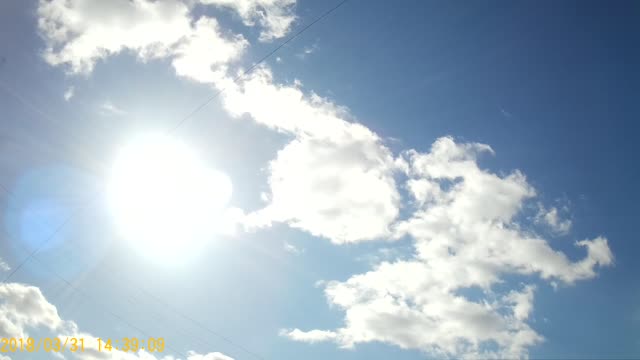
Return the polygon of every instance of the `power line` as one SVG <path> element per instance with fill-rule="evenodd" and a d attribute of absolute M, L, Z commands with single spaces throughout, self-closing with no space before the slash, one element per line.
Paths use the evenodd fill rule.
<path fill-rule="evenodd" d="M 303 33 L 314 25 L 330 15 L 349 1 L 350 0 L 342 0 L 342 1 L 322 14 L 313 21 L 305 26 L 297 32 L 261 58 L 257 62 L 242 73 L 234 78 L 234 82 L 235 82 L 247 75 L 283 47 L 296 38 L 303 34 Z M 170 133 L 176 130 L 181 126 L 189 119 L 205 107 L 226 89 L 222 88 L 215 93 L 178 122 L 175 126 L 170 129 Z M 31 253 L 27 257 L 19 266 L 21 267 L 24 263 L 28 262 L 30 258 L 52 239 L 54 235 L 58 233 L 73 216 L 73 213 L 56 229 L 52 235 L 48 237 Z M 8 275 L 3 282 L 8 281 L 12 276 L 15 271 Z M 1 188 L 11 196 L 11 192 L 3 186 Z M 47 115 L 39 111 L 41 115 L 47 118 Z"/>
<path fill-rule="evenodd" d="M 65 218 L 63 222 L 59 224 L 49 236 L 42 241 L 40 245 L 30 252 L 26 258 L 25 258 L 16 266 L 8 273 L 0 283 L 1 284 L 5 283 L 19 270 L 28 262 L 33 259 L 35 255 L 65 227 L 80 209 L 78 209 Z M 6 188 L 2 185 L 2 190 L 3 188 L 6 192 Z"/>
<path fill-rule="evenodd" d="M 314 25 L 330 15 L 350 0 L 342 0 L 342 1 L 322 14 L 313 21 L 305 26 L 261 58 L 245 71 L 234 78 L 233 81 L 236 82 L 254 70 L 283 47 L 301 35 Z M 17 271 L 32 259 L 35 259 L 42 264 L 42 262 L 34 256 L 65 227 L 74 216 L 77 211 L 71 214 L 43 241 L 19 264 L 2 280 L 2 283 L 9 281 Z M 230 344 L 259 359 L 263 358 L 252 352 L 222 335 L 206 327 L 205 325 L 191 317 L 179 311 L 174 307 L 146 291 L 143 292 L 147 294 L 185 319 L 190 321 L 206 331 L 222 339 Z M 218 97 L 226 88 L 221 88 L 205 101 L 184 117 L 173 127 L 168 131 L 171 132 L 175 131 L 187 121 L 204 108 L 212 101 Z M 67 285 L 73 289 L 73 285 L 68 281 L 53 271 L 53 274 L 62 279 Z M 111 314 L 127 324 L 126 320 L 114 313 Z M 0 187 L 10 195 L 12 194 L 3 186 Z M 46 113 L 39 114 L 46 117 Z M 128 325 L 134 328 L 132 325 Z"/>
<path fill-rule="evenodd" d="M 264 358 L 258 354 L 252 351 L 240 344 L 223 335 L 218 332 L 212 330 L 205 325 L 201 322 L 189 316 L 182 312 L 174 306 L 164 301 L 158 297 L 153 294 L 149 292 L 144 288 L 140 287 L 139 289 L 142 293 L 147 295 L 163 306 L 167 308 L 184 319 L 196 325 L 203 330 L 211 334 L 233 346 L 254 357 L 257 359 L 264 360 Z"/>
<path fill-rule="evenodd" d="M 342 1 L 330 9 L 326 11 L 320 16 L 313 21 L 302 28 L 297 32 L 261 58 L 245 71 L 237 76 L 233 80 L 234 83 L 250 73 L 263 63 L 283 47 L 301 35 L 307 30 L 330 15 L 348 2 L 350 0 L 342 0 Z M 227 88 L 222 88 L 218 90 L 204 102 L 198 106 L 190 113 L 179 121 L 174 127 L 170 129 L 170 133 L 174 131 L 185 123 L 189 119 L 205 107 L 212 101 L 218 97 Z"/>
<path fill-rule="evenodd" d="M 100 303 L 74 285 L 68 280 L 38 258 L 34 255 L 42 248 L 40 247 L 31 252 L 28 257 L 15 267 L 11 271 L 0 284 L 0 285 L 4 283 L 24 266 L 28 259 L 34 260 L 37 262 L 49 272 L 64 282 L 67 287 L 71 289 L 72 292 L 80 294 L 90 299 L 94 303 Z M 108 306 L 97 306 L 133 330 L 137 331 L 145 337 L 149 338 L 149 335 L 144 331 L 113 311 L 109 310 Z M 71 213 L 49 236 L 45 242 L 48 241 L 56 235 L 71 219 L 75 214 Z M 165 345 L 168 349 L 182 356 L 187 359 L 186 354 L 168 345 Z M 0 184 L 0 188 L 10 196 L 12 195 L 4 185 Z M 5 235 L 11 240 L 18 242 L 11 238 L 10 234 L 5 232 Z"/>
<path fill-rule="evenodd" d="M 99 304 L 99 301 L 95 300 L 95 298 L 89 295 L 81 289 L 73 285 L 71 282 L 47 265 L 41 260 L 36 257 L 32 257 L 32 259 L 39 263 L 43 267 L 58 278 L 65 283 L 66 286 L 71 289 L 71 291 L 82 295 L 89 300 L 95 304 Z M 97 306 L 104 311 L 109 314 L 113 317 L 139 333 L 144 337 L 150 338 L 149 334 L 139 327 L 134 325 L 125 318 L 110 310 L 108 306 Z M 182 356 L 186 359 L 188 358 L 186 354 L 170 346 L 166 345 L 168 349 Z"/>
<path fill-rule="evenodd" d="M 39 263 L 43 267 L 58 278 L 63 281 L 66 286 L 71 289 L 72 293 L 78 293 L 82 295 L 86 298 L 93 299 L 92 297 L 73 284 L 72 282 L 56 271 L 50 266 L 46 264 L 35 255 L 31 258 Z M 187 336 L 187 338 L 194 339 L 210 348 L 215 348 L 212 343 L 197 337 L 190 333 L 184 330 L 180 330 L 176 328 L 175 330 Z M 158 302 L 162 304 L 162 300 L 155 296 L 149 293 L 139 284 L 130 284 L 132 288 L 137 289 L 144 294 L 152 297 Z M 110 311 L 108 306 L 101 306 L 102 310 L 119 320 L 122 320 L 122 316 L 111 310 Z M 123 320 L 124 323 L 144 336 L 148 337 L 150 336 L 140 328 L 125 320 Z M 224 340 L 241 349 L 243 349 L 243 347 L 220 335 L 213 334 Z M 106 276 L 105 278 L 100 280 L 105 280 L 116 286 L 120 285 L 118 282 L 113 280 Z M 184 356 L 184 354 L 167 345 L 168 349 Z M 9 233 L 5 231 L 5 236 L 11 240 L 15 241 Z M 133 294 L 127 294 L 131 303 L 136 305 L 131 295 Z M 156 319 L 160 319 L 160 315 L 156 315 Z M 186 315 L 179 314 L 184 317 L 189 317 Z M 170 307 L 172 306 L 167 304 L 166 307 Z M 0 188 L 5 188 L 1 184 Z M 21 247 L 26 250 L 26 247 L 22 246 Z M 133 281 L 130 277 L 129 282 Z"/>
<path fill-rule="evenodd" d="M 263 357 L 216 331 L 209 328 L 201 322 L 181 311 L 175 306 L 170 304 L 147 290 L 138 283 L 136 289 L 162 306 L 169 309 L 180 317 L 194 324 L 203 330 L 216 337 L 259 360 L 264 360 Z M 21 262 L 16 266 L 12 268 L 10 272 L 0 283 L 0 285 L 6 282 L 12 277 L 28 262 L 34 260 L 39 263 L 55 276 L 64 282 L 74 292 L 83 294 L 86 297 L 92 299 L 89 295 L 85 294 L 64 277 L 48 266 L 41 260 L 35 256 L 47 243 L 57 235 L 60 231 L 80 210 L 78 209 L 75 213 L 71 214 L 43 241 L 41 245 L 34 250 Z M 124 321 L 126 325 L 148 337 L 141 329 L 126 321 Z M 111 314 L 114 318 L 123 320 L 121 316 L 110 310 L 104 310 Z M 0 189 L 7 190 L 4 186 L 0 185 Z M 113 284 L 117 283 L 115 281 L 108 279 Z M 108 309 L 108 307 L 103 308 Z"/>

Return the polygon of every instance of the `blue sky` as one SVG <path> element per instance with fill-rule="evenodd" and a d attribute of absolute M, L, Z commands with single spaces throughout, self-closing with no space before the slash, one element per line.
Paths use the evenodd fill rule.
<path fill-rule="evenodd" d="M 170 348 L 159 356 L 196 359 L 263 359 L 404 359 L 481 357 L 580 358 L 636 358 L 640 356 L 640 294 L 634 221 L 637 217 L 636 121 L 638 117 L 639 5 L 632 2 L 498 2 L 494 3 L 350 1 L 284 47 L 246 77 L 234 77 L 335 3 L 288 0 L 200 1 L 130 2 L 8 0 L 0 4 L 0 106 L 2 110 L 0 184 L 11 192 L 1 192 L 3 234 L 0 243 L 3 278 L 36 249 L 41 249 L 0 288 L 0 316 L 2 337 L 82 334 L 104 338 L 163 336 Z M 198 244 L 185 236 L 174 243 L 181 249 L 167 257 L 162 242 L 127 235 L 110 209 L 110 180 L 119 149 L 137 135 L 165 131 L 220 89 L 221 95 L 170 134 L 195 152 L 205 166 L 225 174 L 234 186 L 231 198 L 211 221 L 211 234 Z M 169 191 L 155 194 L 154 200 L 171 198 Z M 31 297 L 31 307 L 18 300 L 20 294 Z M 155 230 L 163 232 L 169 222 L 158 221 Z M 15 353 L 10 358 L 32 358 L 27 353 Z M 175 218 L 187 210 L 169 208 Z M 150 186 L 163 179 L 145 179 Z"/>

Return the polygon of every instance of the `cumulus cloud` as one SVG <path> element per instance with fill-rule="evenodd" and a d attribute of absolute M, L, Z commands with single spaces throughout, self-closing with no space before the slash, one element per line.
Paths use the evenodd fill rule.
<path fill-rule="evenodd" d="M 237 35 L 226 38 L 222 36 L 219 26 L 216 20 L 211 18 L 201 18 L 195 24 L 193 29 L 173 51 L 173 65 L 177 75 L 189 78 L 199 82 L 212 83 L 226 74 L 226 64 L 232 60 L 238 58 L 247 46 L 248 42 L 240 35 Z"/>
<path fill-rule="evenodd" d="M 568 234 L 571 229 L 572 225 L 572 221 L 569 219 L 563 219 L 560 214 L 558 209 L 555 207 L 551 207 L 550 209 L 546 209 L 544 206 L 540 205 L 539 210 L 536 216 L 536 222 L 542 223 L 546 225 L 554 232 L 559 235 L 564 235 Z"/>
<path fill-rule="evenodd" d="M 229 64 L 241 56 L 248 44 L 242 36 L 225 34 L 213 18 L 190 19 L 188 6 L 175 0 L 156 2 L 142 0 L 105 2 L 72 0 L 39 2 L 40 27 L 49 45 L 44 56 L 51 65 L 67 64 L 74 73 L 89 73 L 98 60 L 128 49 L 144 60 L 156 57 L 170 58 L 177 75 L 221 89 L 223 107 L 234 117 L 249 117 L 259 124 L 290 137 L 267 167 L 269 191 L 262 208 L 247 214 L 239 210 L 233 217 L 254 229 L 279 222 L 340 244 L 379 239 L 394 240 L 407 237 L 413 241 L 413 255 L 400 259 L 379 260 L 370 271 L 343 280 L 322 283 L 329 304 L 344 312 L 344 324 L 337 329 L 283 330 L 281 335 L 307 343 L 330 341 L 347 348 L 370 342 L 382 342 L 408 349 L 418 349 L 436 356 L 498 358 L 525 357 L 528 348 L 544 340 L 529 324 L 534 308 L 535 280 L 570 285 L 596 276 L 597 268 L 613 264 L 613 256 L 604 236 L 575 242 L 582 259 L 574 261 L 517 221 L 525 203 L 535 198 L 536 192 L 519 170 L 502 176 L 479 167 L 477 157 L 494 152 L 489 145 L 474 143 L 458 143 L 448 137 L 438 139 L 427 153 L 409 149 L 396 158 L 373 131 L 353 120 L 348 110 L 311 92 L 304 92 L 299 82 L 287 85 L 277 83 L 268 67 L 261 67 L 237 81 Z M 262 40 L 283 36 L 293 20 L 291 0 L 199 0 L 207 4 L 228 7 L 237 12 L 246 24 L 263 26 Z M 566 232 L 571 228 L 551 209 L 538 216 L 551 226 Z M 411 201 L 404 202 L 408 214 L 399 220 L 402 201 L 396 181 L 399 176 Z M 513 286 L 505 277 L 517 275 L 526 283 Z M 86 4 L 97 2 L 95 9 Z"/>
<path fill-rule="evenodd" d="M 2 283 L 0 287 L 0 337 L 7 338 L 24 338 L 29 337 L 29 332 L 38 329 L 45 329 L 49 332 L 51 337 L 69 337 L 84 338 L 85 352 L 68 353 L 72 358 L 83 360 L 111 359 L 128 360 L 178 360 L 173 356 L 164 356 L 160 358 L 143 350 L 136 353 L 128 353 L 115 350 L 109 353 L 98 351 L 97 337 L 79 330 L 77 325 L 73 321 L 61 319 L 55 306 L 48 302 L 38 287 L 17 283 Z M 192 351 L 187 354 L 186 360 L 233 360 L 232 358 L 219 352 L 214 352 L 206 354 L 200 354 Z"/>
<path fill-rule="evenodd" d="M 293 10 L 296 0 L 204 0 L 192 1 L 170 0 L 159 1 L 143 0 L 40 0 L 38 7 L 38 27 L 46 43 L 44 58 L 51 65 L 66 65 L 71 73 L 91 73 L 97 61 L 124 51 L 130 51 L 143 61 L 155 58 L 174 57 L 173 64 L 178 74 L 204 82 L 211 82 L 217 73 L 225 70 L 218 67 L 238 58 L 248 43 L 241 34 L 226 36 L 220 30 L 216 19 L 209 17 L 193 19 L 190 12 L 193 5 L 197 3 L 230 8 L 239 14 L 245 24 L 251 26 L 258 24 L 261 28 L 260 40 L 266 41 L 285 36 L 295 19 Z M 72 90 L 64 95 L 67 100 L 73 95 Z"/>
<path fill-rule="evenodd" d="M 193 77 L 196 72 L 205 76 L 211 76 L 209 67 L 222 64 L 237 56 L 247 42 L 239 34 L 228 38 L 220 34 L 216 19 L 204 17 L 192 22 L 189 6 L 184 2 L 176 0 L 155 1 L 145 0 L 115 0 L 111 1 L 89 0 L 40 0 L 38 8 L 39 28 L 47 46 L 44 52 L 44 58 L 51 65 L 67 65 L 70 72 L 87 74 L 92 71 L 97 61 L 124 51 L 130 51 L 144 61 L 155 58 L 175 56 L 174 64 L 180 75 Z M 195 69 L 188 70 L 189 65 Z"/>
<path fill-rule="evenodd" d="M 0 285 L 0 337 L 25 337 L 27 328 L 37 328 L 42 327 L 51 330 L 57 329 L 63 322 L 59 316 L 55 307 L 47 301 L 37 287 L 30 286 L 14 283 L 4 283 Z"/>
<path fill-rule="evenodd" d="M 92 70 L 96 61 L 124 50 L 130 50 L 144 59 L 162 55 L 182 38 L 191 31 L 190 18 L 188 14 L 189 8 L 183 3 L 176 0 L 158 1 L 136 0 L 132 1 L 122 0 L 109 1 L 89 0 L 40 0 L 38 10 L 39 28 L 48 45 L 44 55 L 46 61 L 53 65 L 69 64 L 72 72 L 87 73 Z"/>
<path fill-rule="evenodd" d="M 416 208 L 411 216 L 395 225 L 396 236 L 410 236 L 414 241 L 415 253 L 412 259 L 380 262 L 369 272 L 352 276 L 345 281 L 327 282 L 325 294 L 330 304 L 345 312 L 344 326 L 335 330 L 287 330 L 284 335 L 294 340 L 308 342 L 333 341 L 344 347 L 375 341 L 393 344 L 403 348 L 418 349 L 437 356 L 514 358 L 526 356 L 528 347 L 543 341 L 542 337 L 526 323 L 533 310 L 534 285 L 530 284 L 504 290 L 506 275 L 515 274 L 572 284 L 576 281 L 595 277 L 597 267 L 612 265 L 613 258 L 606 239 L 601 237 L 577 242 L 576 246 L 587 250 L 583 259 L 573 262 L 563 253 L 552 249 L 546 240 L 524 230 L 514 219 L 522 208 L 523 202 L 535 196 L 535 191 L 527 182 L 523 174 L 517 171 L 501 176 L 480 168 L 476 160 L 481 153 L 494 153 L 489 146 L 475 143 L 459 144 L 449 137 L 437 139 L 428 153 L 409 151 L 403 154 L 408 177 L 407 188 L 415 200 Z M 472 288 L 480 292 L 480 299 L 472 300 L 468 293 Z"/>
<path fill-rule="evenodd" d="M 282 222 L 337 243 L 355 242 L 388 237 L 391 233 L 389 225 L 395 220 L 399 212 L 400 199 L 393 176 L 395 164 L 392 154 L 377 135 L 362 125 L 348 121 L 348 111 L 317 95 L 304 93 L 297 82 L 288 86 L 275 84 L 271 73 L 267 68 L 260 68 L 239 83 L 229 79 L 217 85 L 224 89 L 223 102 L 227 110 L 233 115 L 238 117 L 247 114 L 258 123 L 283 133 L 291 135 L 292 139 L 277 155 L 269 165 L 269 181 L 270 191 L 268 204 L 263 209 L 247 215 L 247 223 L 252 226 L 265 226 L 275 221 Z"/>
<path fill-rule="evenodd" d="M 348 111 L 312 93 L 303 93 L 298 82 L 288 86 L 275 84 L 270 71 L 263 66 L 247 78 L 237 83 L 226 72 L 226 65 L 239 56 L 247 45 L 246 40 L 238 35 L 223 37 L 215 19 L 203 18 L 191 24 L 187 5 L 176 1 L 152 2 L 145 0 L 109 2 L 92 7 L 89 0 L 54 1 L 40 1 L 38 14 L 40 27 L 49 43 L 44 56 L 51 65 L 69 64 L 73 72 L 90 72 L 97 60 L 124 50 L 130 50 L 143 59 L 155 57 L 170 57 L 178 75 L 225 89 L 223 96 L 225 107 L 234 115 L 248 114 L 258 123 L 292 136 L 292 141 L 279 151 L 276 158 L 270 164 L 270 199 L 265 208 L 246 216 L 249 226 L 265 226 L 275 222 L 283 222 L 338 243 L 363 241 L 390 236 L 389 225 L 397 218 L 400 199 L 393 179 L 394 159 L 379 137 L 364 126 L 348 121 Z M 263 14 L 278 13 L 277 9 L 290 9 L 293 1 L 263 0 L 234 2 L 208 0 L 208 4 L 231 6 L 240 13 L 249 15 L 256 11 Z M 105 104 L 102 109 L 114 113 L 115 107 Z"/>
<path fill-rule="evenodd" d="M 251 26 L 258 24 L 263 28 L 259 38 L 262 41 L 268 41 L 285 36 L 296 19 L 293 8 L 297 0 L 199 0 L 205 4 L 209 4 L 226 7 L 234 10 L 241 18 L 246 25 Z"/>

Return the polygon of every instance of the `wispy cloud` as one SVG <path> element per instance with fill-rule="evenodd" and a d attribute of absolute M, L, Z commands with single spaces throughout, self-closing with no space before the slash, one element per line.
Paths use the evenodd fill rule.
<path fill-rule="evenodd" d="M 9 265 L 1 258 L 0 259 L 0 271 L 9 271 L 11 269 Z"/>
<path fill-rule="evenodd" d="M 65 101 L 68 101 L 74 96 L 75 92 L 74 86 L 71 86 L 65 91 L 63 96 Z"/>
<path fill-rule="evenodd" d="M 303 253 L 304 251 L 304 250 L 299 248 L 288 242 L 285 242 L 283 246 L 284 250 L 289 253 L 297 255 Z"/>
<path fill-rule="evenodd" d="M 544 224 L 550 228 L 554 232 L 559 235 L 564 235 L 568 234 L 571 229 L 572 225 L 572 220 L 563 218 L 559 211 L 557 207 L 552 207 L 548 209 L 541 204 L 539 204 L 539 210 L 535 217 L 536 222 Z M 566 212 L 568 210 L 562 209 Z"/>
<path fill-rule="evenodd" d="M 513 115 L 508 111 L 503 108 L 501 108 L 499 109 L 501 114 L 506 118 L 511 118 Z"/>
<path fill-rule="evenodd" d="M 296 55 L 298 58 L 303 59 L 316 52 L 319 48 L 318 44 L 314 43 L 313 45 L 307 46 L 306 46 L 299 52 Z"/>
<path fill-rule="evenodd" d="M 115 105 L 110 101 L 107 100 L 99 106 L 99 110 L 101 115 L 106 116 L 123 116 L 128 114 L 128 112 L 122 109 Z"/>

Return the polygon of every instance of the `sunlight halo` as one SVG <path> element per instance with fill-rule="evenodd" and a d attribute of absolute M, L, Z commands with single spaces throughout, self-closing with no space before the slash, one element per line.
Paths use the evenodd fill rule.
<path fill-rule="evenodd" d="M 206 240 L 216 233 L 216 227 L 230 199 L 232 189 L 231 182 L 225 174 L 207 167 L 199 157 L 184 143 L 165 135 L 154 134 L 138 137 L 119 150 L 110 175 L 108 186 L 108 203 L 118 231 L 128 242 L 145 254 L 160 258 L 177 255 Z"/>

